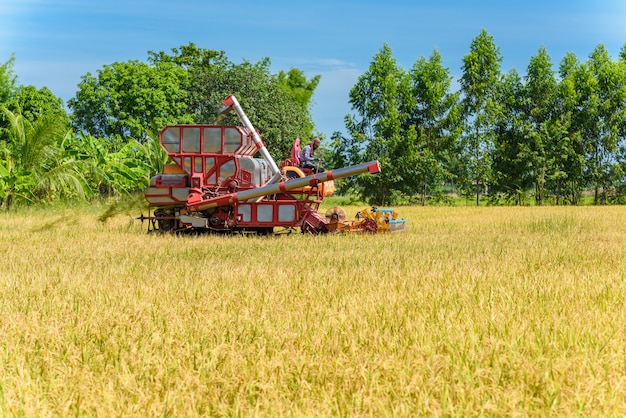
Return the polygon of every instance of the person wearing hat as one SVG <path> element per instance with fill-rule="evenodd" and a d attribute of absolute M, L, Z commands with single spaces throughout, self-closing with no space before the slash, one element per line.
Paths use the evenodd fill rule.
<path fill-rule="evenodd" d="M 324 171 L 318 164 L 319 159 L 315 157 L 315 150 L 319 148 L 321 142 L 319 138 L 316 137 L 308 144 L 303 148 L 300 158 L 300 167 L 310 169 L 314 172 L 320 172 Z"/>

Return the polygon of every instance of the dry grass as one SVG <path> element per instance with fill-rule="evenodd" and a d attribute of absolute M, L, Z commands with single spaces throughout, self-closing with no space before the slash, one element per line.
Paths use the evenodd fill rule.
<path fill-rule="evenodd" d="M 96 221 L 104 206 L 58 210 L 35 210 L 0 214 L 0 416 L 319 416 L 573 416 L 624 416 L 626 412 L 626 220 L 623 207 L 513 208 L 399 208 L 409 225 L 405 234 L 366 236 L 186 237 L 147 235 L 141 224 L 121 215 L 103 224 Z"/>

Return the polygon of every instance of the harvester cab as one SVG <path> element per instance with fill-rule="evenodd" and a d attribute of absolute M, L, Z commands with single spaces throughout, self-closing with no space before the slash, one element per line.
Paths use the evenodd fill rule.
<path fill-rule="evenodd" d="M 224 107 L 221 112 L 235 111 L 244 126 L 230 126 L 195 124 L 165 126 L 160 134 L 160 144 L 174 163 L 164 166 L 163 173 L 151 178 L 150 185 L 144 192 L 152 213 L 139 219 L 149 221 L 149 229 L 164 232 L 181 232 L 196 231 L 273 233 L 275 228 L 300 228 L 302 232 L 313 234 L 336 232 L 383 232 L 392 219 L 384 216 L 367 217 L 382 223 L 375 228 L 367 227 L 368 223 L 359 219 L 352 221 L 341 220 L 337 217 L 327 218 L 317 213 L 321 202 L 334 191 L 333 180 L 363 174 L 375 174 L 381 171 L 378 160 L 310 175 L 299 167 L 296 143 L 290 157 L 278 166 L 269 153 L 259 134 L 252 125 L 235 97 L 231 95 L 223 101 Z M 263 158 L 254 158 L 258 153 Z"/>

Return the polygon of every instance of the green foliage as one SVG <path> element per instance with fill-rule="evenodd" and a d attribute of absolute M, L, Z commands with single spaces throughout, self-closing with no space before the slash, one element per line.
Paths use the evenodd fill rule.
<path fill-rule="evenodd" d="M 65 115 L 51 113 L 42 115 L 33 122 L 29 121 L 20 114 L 16 114 L 3 106 L 0 110 L 9 122 L 8 139 L 1 150 L 4 157 L 4 162 L 0 163 L 0 183 L 3 190 L 0 196 L 0 207 L 7 208 L 14 204 L 26 204 L 38 201 L 50 201 L 58 198 L 69 197 L 84 197 L 85 181 L 78 169 L 77 162 L 66 155 L 63 142 L 68 136 Z"/>
<path fill-rule="evenodd" d="M 197 47 L 192 41 L 188 45 L 170 49 L 173 54 L 169 55 L 163 51 L 156 52 L 152 51 L 148 51 L 148 61 L 156 65 L 159 63 L 172 63 L 187 69 L 200 66 L 203 67 L 215 66 L 222 67 L 227 66 L 229 63 L 224 51 L 211 50 Z"/>
<path fill-rule="evenodd" d="M 40 117 L 47 114 L 54 114 L 58 117 L 64 120 L 64 124 L 69 128 L 69 119 L 67 118 L 62 99 L 58 98 L 46 87 L 38 89 L 33 86 L 22 86 L 17 83 L 17 77 L 13 75 L 12 69 L 14 58 L 0 67 L 0 104 L 13 113 L 21 115 L 26 119 L 30 121 L 34 121 Z M 0 141 L 7 141 L 10 129 L 10 120 L 5 116 L 0 113 Z"/>
<path fill-rule="evenodd" d="M 487 194 L 490 202 L 526 204 L 529 196 L 537 203 L 580 204 L 583 191 L 591 185 L 594 190 L 593 203 L 618 202 L 626 191 L 626 106 L 626 47 L 622 48 L 618 61 L 612 61 L 603 45 L 599 45 L 584 64 L 569 52 L 560 63 L 557 77 L 546 49 L 542 48 L 531 58 L 524 81 L 514 69 L 505 75 L 500 72 L 501 54 L 492 37 L 483 29 L 470 45 L 470 51 L 464 58 L 459 92 L 450 92 L 451 78 L 436 50 L 429 60 L 420 57 L 406 77 L 396 64 L 387 45 L 375 55 L 368 71 L 362 75 L 351 91 L 350 102 L 356 114 L 345 116 L 350 137 L 333 136 L 329 155 L 336 165 L 359 162 L 368 159 L 379 159 L 383 168 L 382 178 L 364 178 L 340 186 L 352 191 L 357 186 L 363 196 L 375 202 L 405 201 L 407 197 L 419 195 L 422 204 L 450 189 L 464 196 L 474 195 L 479 206 L 481 194 Z"/>
<path fill-rule="evenodd" d="M 496 124 L 496 116 L 500 110 L 498 108 L 500 104 L 495 97 L 501 76 L 500 69 L 502 58 L 493 38 L 484 28 L 470 45 L 470 51 L 463 59 L 463 72 L 460 82 L 463 97 L 464 115 L 467 125 L 465 132 L 465 137 L 467 165 L 475 188 L 476 204 L 480 205 L 480 196 L 486 188 L 492 175 L 491 166 L 491 158 L 494 148 L 494 128 Z"/>
<path fill-rule="evenodd" d="M 578 89 L 579 79 L 579 69 L 581 65 L 573 53 L 567 53 L 559 65 L 559 75 L 561 79 L 558 84 L 557 101 L 555 105 L 555 111 L 559 114 L 560 140 L 557 145 L 554 156 L 555 162 L 555 173 L 554 192 L 556 196 L 556 203 L 559 204 L 562 196 L 571 204 L 578 204 L 585 186 L 584 171 L 585 160 L 584 153 L 583 135 L 580 129 L 581 115 L 582 108 L 580 102 L 581 96 Z"/>
<path fill-rule="evenodd" d="M 405 183 L 410 177 L 406 173 L 412 169 L 411 161 L 415 156 L 407 145 L 416 139 L 416 133 L 412 127 L 406 128 L 408 113 L 406 109 L 411 107 L 413 102 L 409 78 L 406 72 L 397 65 L 387 44 L 375 55 L 369 69 L 359 77 L 357 84 L 350 90 L 350 102 L 357 115 L 346 117 L 346 124 L 353 138 L 358 141 L 350 146 L 354 148 L 363 149 L 360 153 L 351 157 L 366 160 L 379 159 L 384 175 L 359 177 L 362 198 L 372 203 L 384 205 L 397 203 L 408 188 Z"/>
<path fill-rule="evenodd" d="M 412 89 L 412 94 L 415 100 L 415 107 L 410 111 L 409 122 L 417 134 L 416 141 L 407 143 L 411 157 L 402 162 L 402 166 L 411 168 L 414 172 L 407 172 L 405 176 L 409 195 L 421 190 L 421 204 L 425 205 L 428 193 L 437 193 L 439 185 L 454 178 L 455 161 L 460 152 L 458 144 L 461 129 L 459 94 L 450 92 L 452 78 L 448 69 L 442 66 L 442 56 L 435 50 L 428 61 L 423 57 L 416 61 L 410 74 Z"/>
<path fill-rule="evenodd" d="M 149 159 L 161 154 L 145 155 L 149 152 L 152 152 L 154 139 L 150 138 L 143 143 L 133 139 L 126 141 L 119 137 L 115 137 L 107 139 L 99 138 L 81 133 L 78 137 L 72 137 L 67 145 L 74 158 L 80 162 L 81 172 L 90 186 L 93 194 L 111 196 L 118 193 L 130 194 L 146 187 L 150 176 L 156 174 L 156 170 L 151 169 Z"/>
<path fill-rule="evenodd" d="M 496 139 L 492 157 L 492 171 L 490 187 L 492 195 L 490 198 L 490 202 L 499 201 L 498 196 L 503 195 L 505 201 L 523 204 L 527 189 L 532 186 L 532 181 L 528 162 L 522 157 L 525 147 L 525 134 L 527 126 L 524 116 L 524 87 L 519 74 L 512 69 L 504 78 L 498 90 L 498 99 L 502 105 L 496 117 Z"/>
<path fill-rule="evenodd" d="M 90 72 L 82 77 L 76 97 L 69 100 L 68 105 L 73 112 L 72 118 L 75 130 L 100 137 L 105 137 L 117 135 L 123 138 L 136 138 L 144 141 L 151 132 L 159 132 L 163 126 L 172 123 L 193 122 L 182 99 L 186 94 L 181 85 L 186 75 L 185 70 L 176 64 L 164 62 L 153 66 L 137 61 L 130 61 L 125 63 L 117 62 L 103 67 L 95 77 Z"/>
<path fill-rule="evenodd" d="M 11 57 L 6 63 L 0 64 L 0 103 L 4 103 L 8 102 L 10 98 L 12 98 L 16 89 L 17 83 L 17 77 L 14 73 L 13 67 L 15 60 L 15 56 L 13 53 Z"/>
<path fill-rule="evenodd" d="M 587 86 L 587 131 L 590 135 L 588 147 L 589 152 L 588 157 L 589 176 L 591 183 L 594 187 L 594 203 L 606 203 L 607 195 L 607 190 L 611 189 L 613 179 L 621 177 L 623 161 L 616 161 L 615 157 L 619 147 L 620 139 L 624 139 L 624 134 L 626 130 L 626 67 L 623 61 L 617 63 L 611 59 L 604 45 L 600 44 L 593 50 L 586 67 L 591 74 L 591 81 Z"/>
<path fill-rule="evenodd" d="M 560 114 L 555 112 L 557 85 L 550 58 L 545 48 L 540 48 L 537 55 L 533 56 L 527 69 L 526 83 L 524 92 L 525 104 L 526 127 L 528 131 L 524 137 L 525 141 L 522 152 L 525 160 L 529 163 L 530 174 L 533 178 L 536 190 L 535 198 L 538 205 L 542 205 L 545 199 L 548 177 L 553 176 L 558 167 L 554 165 L 553 150 L 561 139 L 559 134 Z"/>
<path fill-rule="evenodd" d="M 300 105 L 302 109 L 306 109 L 306 113 L 310 113 L 313 94 L 321 79 L 321 75 L 315 75 L 309 81 L 305 76 L 302 70 L 295 68 L 291 68 L 288 72 L 280 71 L 278 74 L 278 86 L 284 91 Z M 300 136 L 307 138 L 313 138 L 314 124 L 311 118 L 304 128 Z"/>
<path fill-rule="evenodd" d="M 18 113 L 28 120 L 34 121 L 43 116 L 49 114 L 53 114 L 58 116 L 67 129 L 69 128 L 69 121 L 64 108 L 62 99 L 56 96 L 46 87 L 39 89 L 33 86 L 18 86 L 13 97 L 7 103 L 6 107 L 13 112 Z"/>
<path fill-rule="evenodd" d="M 280 71 L 278 74 L 278 82 L 280 87 L 287 92 L 291 94 L 300 105 L 306 108 L 310 106 L 313 94 L 321 79 L 321 75 L 314 76 L 311 80 L 307 80 L 302 70 L 292 67 L 288 72 Z"/>
<path fill-rule="evenodd" d="M 367 72 L 362 76 L 350 92 L 351 103 L 358 116 L 347 116 L 346 123 L 352 135 L 351 139 L 337 138 L 334 143 L 335 150 L 343 146 L 344 154 L 335 151 L 336 158 L 356 163 L 355 159 L 379 159 L 383 173 L 379 176 L 364 176 L 358 180 L 362 197 L 375 204 L 395 204 L 408 201 L 411 196 L 421 193 L 421 204 L 426 204 L 427 194 L 440 195 L 444 182 L 457 178 L 455 171 L 459 166 L 457 158 L 460 153 L 458 139 L 461 127 L 459 95 L 450 91 L 452 77 L 447 69 L 442 66 L 440 54 L 435 50 L 429 60 L 422 58 L 416 61 L 410 73 L 396 65 L 387 44 L 376 55 Z"/>

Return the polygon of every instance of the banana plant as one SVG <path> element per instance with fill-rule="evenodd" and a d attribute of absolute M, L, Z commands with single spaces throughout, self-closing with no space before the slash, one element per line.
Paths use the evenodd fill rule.
<path fill-rule="evenodd" d="M 1 151 L 4 157 L 0 169 L 0 181 L 2 188 L 0 199 L 3 208 L 8 208 L 13 204 L 27 204 L 42 201 L 48 201 L 65 197 L 85 197 L 85 181 L 78 169 L 77 162 L 67 155 L 63 146 L 64 140 L 70 135 L 61 116 L 53 113 L 43 115 L 32 122 L 25 118 L 21 114 L 13 112 L 1 105 L 0 110 L 9 124 L 7 131 L 7 140 Z"/>

